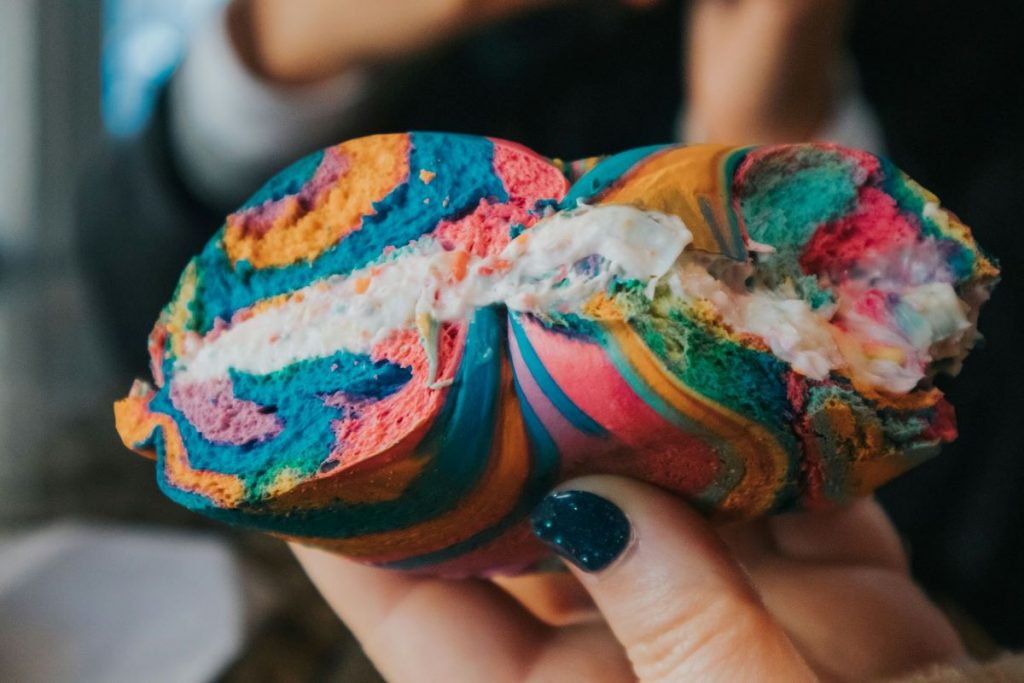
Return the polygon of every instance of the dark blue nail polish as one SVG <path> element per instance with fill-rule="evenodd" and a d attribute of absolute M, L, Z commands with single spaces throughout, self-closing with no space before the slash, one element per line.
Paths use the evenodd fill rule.
<path fill-rule="evenodd" d="M 531 516 L 533 530 L 536 536 L 561 556 L 586 572 L 597 572 L 607 567 L 624 551 L 629 542 L 631 533 L 629 522 L 623 512 L 607 499 L 586 491 L 563 491 L 550 494 L 540 503 Z"/>

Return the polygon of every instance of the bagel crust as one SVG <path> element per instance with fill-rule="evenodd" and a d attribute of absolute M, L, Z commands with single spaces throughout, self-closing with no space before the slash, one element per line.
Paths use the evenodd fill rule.
<path fill-rule="evenodd" d="M 211 518 L 323 547 L 370 564 L 453 577 L 527 571 L 547 554 L 529 532 L 525 517 L 559 481 L 590 472 L 638 477 L 677 492 L 712 517 L 733 519 L 846 504 L 925 459 L 956 436 L 954 411 L 931 381 L 937 373 L 955 374 L 978 337 L 977 314 L 998 278 L 998 266 L 976 244 L 969 230 L 933 196 L 881 157 L 832 145 L 650 147 L 571 163 L 547 159 L 513 142 L 455 134 L 411 133 L 358 138 L 311 155 L 278 174 L 236 211 L 188 266 L 149 339 L 153 383 L 137 382 L 115 409 L 118 430 L 126 446 L 156 460 L 157 484 L 173 500 Z"/>

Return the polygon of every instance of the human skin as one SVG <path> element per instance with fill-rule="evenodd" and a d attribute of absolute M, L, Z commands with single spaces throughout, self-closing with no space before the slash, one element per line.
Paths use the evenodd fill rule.
<path fill-rule="evenodd" d="M 293 545 L 294 552 L 333 609 L 353 631 L 385 678 L 398 683 L 435 680 L 544 681 L 810 680 L 861 681 L 899 675 L 936 662 L 951 662 L 963 657 L 963 649 L 951 625 L 910 578 L 900 541 L 881 509 L 869 498 L 830 513 L 794 513 L 716 529 L 671 494 L 646 484 L 618 477 L 592 476 L 566 483 L 559 489 L 595 492 L 622 509 L 632 525 L 632 540 L 619 560 L 591 575 L 566 562 L 571 574 L 540 575 L 495 581 L 424 578 L 363 566 L 319 550 Z"/>
<path fill-rule="evenodd" d="M 791 142 L 808 139 L 826 122 L 835 99 L 848 0 L 694 0 L 689 7 L 686 63 L 688 128 L 706 142 L 749 143 Z M 291 0 L 235 0 L 230 9 L 233 40 L 247 64 L 265 79 L 282 84 L 312 83 L 364 65 L 407 59 L 474 28 L 547 6 L 581 4 L 582 0 L 306 0 L 299 13 Z M 638 11 L 657 4 L 659 0 L 619 0 Z"/>
<path fill-rule="evenodd" d="M 758 143 L 803 141 L 820 130 L 829 119 L 840 84 L 843 37 L 849 6 L 848 0 L 699 0 L 691 4 L 686 65 L 689 132 L 705 140 L 719 142 Z"/>
<path fill-rule="evenodd" d="M 569 0 L 383 0 L 372 2 L 360 0 L 303 0 L 301 13 L 292 0 L 236 0 L 232 7 L 235 40 L 256 70 L 270 80 L 287 83 L 307 83 L 333 76 L 355 66 L 408 57 L 449 40 L 473 28 L 540 7 L 564 4 Z"/>

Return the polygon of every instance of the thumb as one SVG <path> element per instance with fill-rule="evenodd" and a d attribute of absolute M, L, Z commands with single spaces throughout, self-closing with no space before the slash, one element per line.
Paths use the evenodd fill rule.
<path fill-rule="evenodd" d="M 762 680 L 804 681 L 816 679 L 783 631 L 772 619 L 749 580 L 710 526 L 676 497 L 652 486 L 616 476 L 590 476 L 566 482 L 540 504 L 531 518 L 535 534 L 566 561 L 593 598 L 614 633 L 625 648 L 638 677 L 644 681 L 691 680 L 711 681 Z"/>

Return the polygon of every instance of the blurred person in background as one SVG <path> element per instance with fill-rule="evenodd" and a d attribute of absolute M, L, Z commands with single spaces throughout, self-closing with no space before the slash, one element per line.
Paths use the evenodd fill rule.
<path fill-rule="evenodd" d="M 976 229 L 980 241 L 1003 258 L 1007 278 L 981 321 L 992 347 L 976 355 L 949 394 L 961 413 L 961 439 L 947 455 L 888 486 L 880 495 L 910 545 L 912 566 L 924 585 L 966 607 L 1010 646 L 1023 646 L 1024 554 L 1018 537 L 1024 506 L 1016 493 L 1024 483 L 1024 464 L 1016 455 L 1012 397 L 1005 411 L 994 414 L 985 393 L 1020 397 L 1013 384 L 1024 380 L 1010 359 L 1018 314 L 1010 302 L 1020 286 L 1008 260 L 1018 240 L 1003 196 L 1017 168 L 1007 148 L 975 139 L 986 122 L 1009 132 L 1003 145 L 1022 139 L 1000 116 L 946 99 L 941 86 L 954 77 L 983 89 L 999 76 L 974 70 L 943 51 L 941 30 L 929 35 L 931 3 L 867 4 L 850 53 L 846 50 L 850 4 L 841 0 L 632 0 L 593 2 L 562 0 L 303 0 L 235 0 L 195 38 L 187 58 L 164 92 L 156 117 L 141 137 L 110 147 L 84 180 L 81 220 L 85 263 L 104 305 L 127 373 L 144 373 L 145 336 L 187 259 L 202 246 L 229 212 L 276 170 L 316 148 L 360 135 L 407 130 L 447 130 L 513 139 L 551 157 L 572 159 L 665 141 L 759 143 L 821 139 L 882 152 L 881 119 L 895 160 L 941 196 Z M 957 130 L 946 115 L 963 107 L 976 128 Z M 902 64 L 919 64 L 907 82 L 889 76 Z M 859 83 L 878 101 L 878 120 L 865 102 Z M 995 40 L 989 54 L 1000 60 L 1004 43 Z"/>

